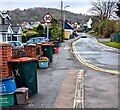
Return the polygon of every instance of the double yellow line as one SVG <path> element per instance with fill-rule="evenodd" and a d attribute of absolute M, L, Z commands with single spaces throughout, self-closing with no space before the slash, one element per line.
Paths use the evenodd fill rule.
<path fill-rule="evenodd" d="M 86 61 L 82 59 L 80 55 L 78 53 L 75 47 L 75 43 L 78 41 L 76 41 L 72 43 L 72 46 L 73 52 L 78 60 L 78 61 L 84 65 L 86 65 L 86 66 L 98 71 L 110 73 L 114 74 L 118 74 L 116 75 L 120 74 L 120 72 L 115 70 L 111 70 L 100 68 L 91 64 L 87 63 Z"/>

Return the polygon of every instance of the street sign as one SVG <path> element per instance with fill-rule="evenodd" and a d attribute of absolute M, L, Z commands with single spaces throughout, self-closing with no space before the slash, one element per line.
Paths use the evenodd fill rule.
<path fill-rule="evenodd" d="M 44 22 L 46 23 L 50 23 L 52 19 L 52 15 L 50 13 L 46 13 L 43 17 Z"/>

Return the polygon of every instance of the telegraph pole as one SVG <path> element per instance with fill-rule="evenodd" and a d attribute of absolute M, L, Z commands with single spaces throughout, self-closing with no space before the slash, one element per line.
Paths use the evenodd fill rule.
<path fill-rule="evenodd" d="M 61 29 L 60 36 L 60 41 L 62 41 L 62 37 L 63 37 L 62 33 L 62 29 L 63 19 L 63 1 L 61 0 L 61 7 L 60 20 L 60 25 Z"/>

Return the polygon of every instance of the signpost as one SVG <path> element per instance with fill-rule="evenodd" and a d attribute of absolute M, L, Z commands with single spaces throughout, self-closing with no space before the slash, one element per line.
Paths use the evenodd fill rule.
<path fill-rule="evenodd" d="M 47 23 L 47 37 L 49 40 L 49 24 L 52 20 L 52 15 L 50 13 L 46 13 L 43 17 L 44 22 Z"/>

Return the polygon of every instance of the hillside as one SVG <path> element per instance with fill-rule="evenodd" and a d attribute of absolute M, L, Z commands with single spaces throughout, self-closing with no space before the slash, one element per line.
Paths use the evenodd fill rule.
<path fill-rule="evenodd" d="M 31 22 L 36 21 L 44 22 L 43 21 L 43 19 L 42 18 L 45 13 L 51 13 L 52 15 L 53 16 L 57 18 L 58 19 L 60 19 L 60 10 L 51 8 L 43 8 L 40 7 L 36 8 L 31 8 L 22 10 L 18 9 L 13 10 L 9 10 L 6 12 L 10 15 L 11 19 L 11 24 L 16 25 L 17 23 L 21 23 L 25 21 Z M 65 10 L 66 16 L 66 20 L 68 20 L 70 22 L 78 21 L 76 22 L 81 23 L 79 22 L 84 21 L 88 20 L 88 16 L 83 15 L 81 14 L 77 14 L 66 11 Z"/>

